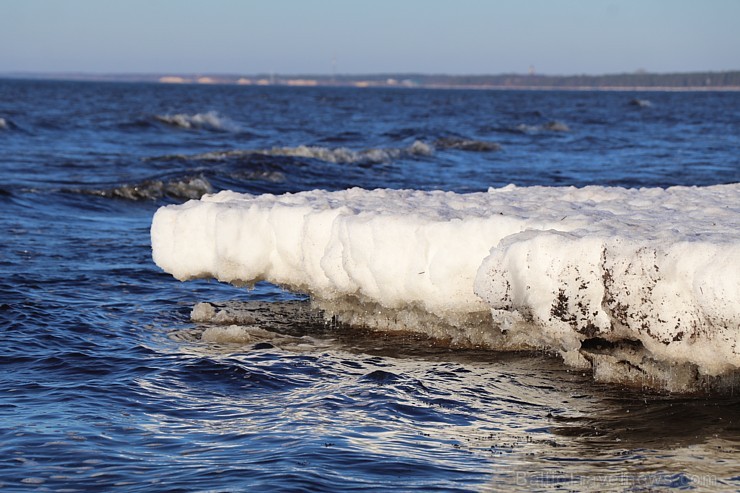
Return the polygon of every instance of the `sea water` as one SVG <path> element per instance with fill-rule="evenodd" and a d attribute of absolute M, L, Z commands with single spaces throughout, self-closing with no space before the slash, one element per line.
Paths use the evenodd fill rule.
<path fill-rule="evenodd" d="M 0 80 L 0 227 L 0 328 L 3 334 L 0 382 L 0 484 L 5 490 L 88 491 L 382 490 L 497 491 L 650 491 L 666 489 L 739 490 L 740 401 L 732 387 L 721 393 L 682 395 L 652 389 L 595 382 L 591 371 L 573 369 L 553 351 L 500 352 L 457 345 L 416 332 L 379 332 L 330 320 L 315 310 L 305 293 L 258 281 L 251 289 L 206 280 L 179 282 L 156 266 L 151 257 L 150 228 L 156 209 L 224 190 L 258 195 L 355 188 L 482 193 L 509 185 L 559 187 L 707 187 L 740 182 L 740 93 L 468 91 L 406 89 L 294 88 L 96 83 Z"/>

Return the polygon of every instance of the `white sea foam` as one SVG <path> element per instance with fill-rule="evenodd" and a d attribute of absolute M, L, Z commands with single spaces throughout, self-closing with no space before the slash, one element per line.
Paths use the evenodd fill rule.
<path fill-rule="evenodd" d="M 648 100 L 636 98 L 633 98 L 629 103 L 630 105 L 635 106 L 641 108 L 648 108 L 652 107 L 652 102 Z"/>
<path fill-rule="evenodd" d="M 239 285 L 263 280 L 308 293 L 320 307 L 348 322 L 389 330 L 398 329 L 418 331 L 456 343 L 504 349 L 543 348 L 558 352 L 569 365 L 593 368 L 596 378 L 686 391 L 716 376 L 738 371 L 740 361 L 740 184 L 699 188 L 633 189 L 601 187 L 571 188 L 510 186 L 473 194 L 438 192 L 354 189 L 337 192 L 314 191 L 295 194 L 254 196 L 226 191 L 184 204 L 162 207 L 154 217 L 151 231 L 154 261 L 178 279 L 212 277 Z"/>
<path fill-rule="evenodd" d="M 318 146 L 306 146 L 274 148 L 263 153 L 276 156 L 292 156 L 319 159 L 327 162 L 348 164 L 353 163 L 381 163 L 409 156 L 422 156 L 431 155 L 434 151 L 433 147 L 421 141 L 416 141 L 406 148 L 374 148 L 356 151 L 346 148 L 326 148 Z"/>
<path fill-rule="evenodd" d="M 319 160 L 332 163 L 343 164 L 376 164 L 385 163 L 400 159 L 430 156 L 434 154 L 436 150 L 458 150 L 474 152 L 489 152 L 501 150 L 500 144 L 493 142 L 453 137 L 444 137 L 429 143 L 418 140 L 405 147 L 370 148 L 357 150 L 344 147 L 329 147 L 304 145 L 267 148 L 268 149 L 241 149 L 214 151 L 191 155 L 174 154 L 150 159 L 165 160 L 171 159 L 182 160 L 190 159 L 208 161 L 220 161 L 257 155 L 281 157 L 294 157 Z"/>
<path fill-rule="evenodd" d="M 203 129 L 236 132 L 240 130 L 239 126 L 231 120 L 225 117 L 221 116 L 215 111 L 208 111 L 210 112 L 193 114 L 156 115 L 155 119 L 160 122 L 170 125 L 186 129 Z"/>
<path fill-rule="evenodd" d="M 7 121 L 3 118 L 0 118 L 0 130 L 4 130 L 8 129 L 8 125 Z"/>
<path fill-rule="evenodd" d="M 157 180 L 148 180 L 132 185 L 127 184 L 108 189 L 81 189 L 71 190 L 74 192 L 95 195 L 112 198 L 118 198 L 130 200 L 153 200 L 165 196 L 183 199 L 194 199 L 199 198 L 205 194 L 213 192 L 213 187 L 205 177 L 189 177 L 167 181 Z"/>
<path fill-rule="evenodd" d="M 569 132 L 570 128 L 567 124 L 557 121 L 551 121 L 544 124 L 538 125 L 519 124 L 516 129 L 524 133 L 539 133 L 544 131 L 557 132 Z"/>
<path fill-rule="evenodd" d="M 497 151 L 501 149 L 500 144 L 493 142 L 454 137 L 444 137 L 434 141 L 434 147 L 438 149 L 451 149 L 475 152 L 486 152 Z"/>
<path fill-rule="evenodd" d="M 343 164 L 374 164 L 387 162 L 406 157 L 433 155 L 434 147 L 421 141 L 416 141 L 409 146 L 400 148 L 374 148 L 359 150 L 353 150 L 345 147 L 331 148 L 319 146 L 309 146 L 303 145 L 292 147 L 276 147 L 268 149 L 252 149 L 208 152 L 191 156 L 189 158 L 203 160 L 219 161 L 227 159 L 253 155 L 266 155 L 280 157 L 297 157 L 320 160 L 327 162 Z M 180 158 L 188 158 L 187 156 L 176 156 Z"/>

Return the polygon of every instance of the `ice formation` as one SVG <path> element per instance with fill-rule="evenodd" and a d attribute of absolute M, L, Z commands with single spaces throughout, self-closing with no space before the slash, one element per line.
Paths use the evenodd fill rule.
<path fill-rule="evenodd" d="M 348 323 L 388 330 L 415 330 L 456 344 L 505 349 L 545 349 L 559 353 L 568 365 L 592 369 L 599 380 L 633 383 L 685 392 L 738 373 L 740 363 L 740 184 L 660 189 L 521 187 L 510 186 L 472 194 L 394 190 L 309 191 L 295 194 L 254 196 L 226 191 L 183 204 L 162 207 L 154 217 L 151 231 L 154 261 L 180 280 L 209 277 L 239 285 L 264 280 L 310 294 L 318 307 Z"/>

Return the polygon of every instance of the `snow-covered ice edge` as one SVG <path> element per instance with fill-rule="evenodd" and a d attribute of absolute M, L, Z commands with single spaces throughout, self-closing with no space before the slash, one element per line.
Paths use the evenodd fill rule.
<path fill-rule="evenodd" d="M 410 330 L 449 340 L 451 344 L 509 350 L 544 349 L 558 353 L 569 366 L 593 369 L 595 379 L 684 392 L 736 383 L 740 362 L 740 184 L 714 186 L 635 189 L 608 187 L 507 187 L 471 194 L 401 190 L 312 191 L 293 194 L 256 196 L 225 191 L 183 204 L 163 207 L 155 213 L 151 231 L 155 263 L 179 279 L 210 278 L 241 285 L 263 280 L 309 294 L 316 305 L 344 322 L 388 330 Z"/>

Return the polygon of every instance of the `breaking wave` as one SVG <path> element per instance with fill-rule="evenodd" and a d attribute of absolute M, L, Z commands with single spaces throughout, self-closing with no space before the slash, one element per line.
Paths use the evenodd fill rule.
<path fill-rule="evenodd" d="M 631 100 L 630 99 L 629 105 L 632 106 L 640 108 L 648 108 L 653 106 L 652 102 L 648 100 L 644 99 L 635 98 Z"/>
<path fill-rule="evenodd" d="M 558 121 L 551 121 L 543 124 L 533 125 L 521 124 L 516 127 L 516 130 L 522 133 L 529 133 L 552 132 L 570 132 L 570 127 L 566 124 L 562 122 Z"/>
<path fill-rule="evenodd" d="M 186 129 L 202 129 L 214 131 L 238 132 L 240 128 L 236 123 L 226 117 L 220 116 L 216 111 L 210 111 L 206 113 L 199 113 L 191 115 L 187 114 L 161 115 L 155 115 L 154 119 L 159 122 L 171 126 Z"/>
<path fill-rule="evenodd" d="M 153 179 L 134 184 L 126 184 L 107 189 L 92 189 L 72 190 L 72 192 L 111 198 L 125 199 L 134 201 L 155 200 L 164 197 L 179 199 L 199 199 L 205 194 L 214 192 L 214 188 L 205 177 L 195 177 L 166 180 Z"/>
<path fill-rule="evenodd" d="M 159 161 L 178 160 L 221 161 L 252 156 L 265 156 L 313 159 L 336 164 L 380 164 L 406 158 L 432 156 L 436 150 L 446 150 L 450 149 L 474 152 L 488 152 L 500 150 L 501 146 L 497 143 L 454 137 L 446 137 L 435 140 L 432 144 L 418 140 L 405 147 L 375 148 L 356 150 L 345 147 L 328 147 L 303 145 L 292 147 L 275 147 L 267 149 L 241 149 L 221 151 L 214 151 L 191 155 L 176 154 L 155 157 L 146 159 Z"/>
<path fill-rule="evenodd" d="M 493 142 L 476 140 L 456 137 L 446 137 L 435 140 L 434 145 L 435 149 L 450 149 L 474 152 L 489 152 L 501 150 L 501 145 L 497 143 Z"/>
<path fill-rule="evenodd" d="M 0 117 L 0 131 L 6 130 L 10 130 L 18 128 L 16 124 L 11 120 L 4 118 Z"/>
<path fill-rule="evenodd" d="M 276 156 L 301 157 L 315 159 L 333 163 L 346 164 L 362 163 L 369 164 L 377 164 L 412 156 L 429 156 L 433 154 L 435 148 L 421 141 L 416 141 L 406 148 L 375 148 L 356 151 L 345 147 L 331 148 L 308 146 L 274 148 L 260 153 Z"/>
<path fill-rule="evenodd" d="M 379 164 L 406 157 L 423 156 L 431 156 L 434 152 L 434 147 L 421 141 L 416 141 L 406 148 L 374 148 L 363 150 L 353 150 L 345 147 L 331 148 L 317 146 L 275 147 L 268 149 L 239 150 L 215 151 L 191 155 L 178 154 L 161 156 L 147 159 L 161 161 L 178 160 L 222 161 L 230 159 L 253 156 L 294 157 L 320 160 L 327 162 L 341 164 Z"/>

